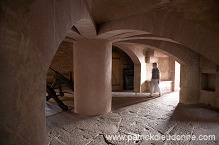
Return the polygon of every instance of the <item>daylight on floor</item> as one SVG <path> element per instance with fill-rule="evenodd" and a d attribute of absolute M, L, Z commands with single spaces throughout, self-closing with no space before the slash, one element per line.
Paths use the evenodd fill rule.
<path fill-rule="evenodd" d="M 0 34 L 1 85 L 0 118 L 0 145 L 7 145 L 219 145 L 219 139 L 219 10 L 219 0 L 213 0 L 113 0 L 52 0 L 48 1 L 38 0 L 27 0 L 8 1 L 0 1 Z"/>

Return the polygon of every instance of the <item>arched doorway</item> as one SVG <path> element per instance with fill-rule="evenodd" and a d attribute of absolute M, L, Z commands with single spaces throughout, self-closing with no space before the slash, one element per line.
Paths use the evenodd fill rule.
<path fill-rule="evenodd" d="M 113 46 L 112 51 L 112 91 L 133 91 L 134 89 L 134 64 L 130 57 L 121 49 L 117 47 Z"/>

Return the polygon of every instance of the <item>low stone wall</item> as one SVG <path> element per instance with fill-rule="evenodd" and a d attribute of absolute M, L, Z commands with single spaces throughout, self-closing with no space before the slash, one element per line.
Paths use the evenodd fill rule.
<path fill-rule="evenodd" d="M 172 91 L 172 87 L 173 83 L 172 81 L 161 81 L 160 84 L 160 88 L 162 93 L 167 93 Z M 150 82 L 152 81 L 146 81 L 145 85 L 146 83 L 146 89 L 147 87 L 146 92 L 150 92 Z"/>

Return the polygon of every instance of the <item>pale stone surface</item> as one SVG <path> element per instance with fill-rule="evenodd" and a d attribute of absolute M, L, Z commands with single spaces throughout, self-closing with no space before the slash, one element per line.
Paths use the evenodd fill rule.
<path fill-rule="evenodd" d="M 113 93 L 113 108 L 118 108 L 109 113 L 99 116 L 91 117 L 79 116 L 71 112 L 73 111 L 59 113 L 47 117 L 47 145 L 62 144 L 70 145 L 71 144 L 79 145 L 83 144 L 92 145 L 92 144 L 103 145 L 111 144 L 116 145 L 132 145 L 136 144 L 140 145 L 151 144 L 198 144 L 206 145 L 208 144 L 217 145 L 219 142 L 219 134 L 218 136 L 219 123 L 218 112 L 213 111 L 198 107 L 199 106 L 192 106 L 188 107 L 178 104 L 179 98 L 177 92 L 163 95 L 162 97 L 146 98 L 150 94 L 142 93 L 117 93 Z M 210 141 L 167 141 L 169 140 L 161 141 L 150 140 L 128 141 L 110 140 L 106 138 L 106 135 L 138 135 L 136 134 L 143 135 L 175 135 L 212 135 L 216 135 L 216 140 Z M 122 103 L 123 101 L 123 106 L 118 106 Z"/>
<path fill-rule="evenodd" d="M 186 104 L 197 104 L 199 103 L 200 93 L 200 55 L 199 55 L 196 53 L 191 51 L 190 53 L 192 56 L 192 61 L 187 65 L 181 65 L 180 76 L 180 102 Z"/>
<path fill-rule="evenodd" d="M 70 73 L 68 72 L 71 71 L 73 72 L 73 45 L 74 44 L 70 43 L 63 41 L 59 46 L 57 51 L 50 65 L 50 67 L 59 72 L 62 74 Z"/>
<path fill-rule="evenodd" d="M 77 41 L 74 45 L 73 53 L 75 65 L 74 66 L 74 76 L 75 102 L 74 100 L 75 106 L 75 111 L 82 115 L 97 115 L 105 113 L 111 111 L 111 92 L 112 88 L 111 84 L 112 58 L 112 43 L 105 40 L 98 40 L 94 39 L 92 40 L 85 40 Z"/>
<path fill-rule="evenodd" d="M 219 87 L 218 83 L 219 77 L 218 73 L 219 73 L 218 69 L 218 65 L 217 65 L 208 59 L 204 58 L 206 57 L 201 57 L 200 60 L 200 71 L 201 77 L 200 84 L 201 82 L 200 91 L 200 98 L 199 102 L 206 105 L 218 108 L 218 103 L 217 105 L 219 98 Z M 208 77 L 204 79 L 202 75 L 208 75 L 207 76 Z M 209 75 L 214 77 L 210 78 L 209 78 L 208 74 Z"/>
<path fill-rule="evenodd" d="M 59 46 L 59 47 L 50 65 L 50 67 L 63 75 L 68 78 L 70 77 L 70 70 L 72 73 L 72 78 L 74 78 L 73 75 L 74 74 L 73 69 L 73 44 L 71 43 L 65 42 L 63 41 Z M 55 79 L 53 77 L 55 74 L 53 70 L 48 69 L 47 76 L 47 82 L 51 82 Z"/>

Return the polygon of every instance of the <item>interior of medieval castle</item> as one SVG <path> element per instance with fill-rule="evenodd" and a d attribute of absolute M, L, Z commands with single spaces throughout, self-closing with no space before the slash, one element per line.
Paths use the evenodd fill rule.
<path fill-rule="evenodd" d="M 0 5 L 0 60 L 1 64 L 0 103 L 0 144 L 5 145 L 128 145 L 158 145 L 162 144 L 215 145 L 219 144 L 219 16 L 219 0 L 213 0 L 83 0 L 1 0 Z M 156 61 L 159 71 L 158 84 L 152 92 L 154 70 L 153 65 Z"/>

